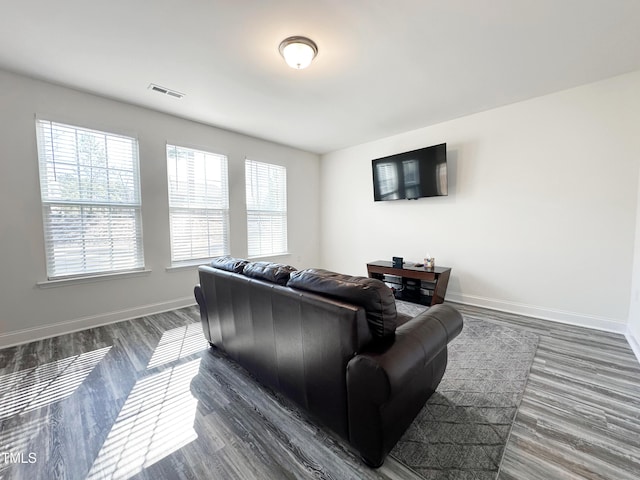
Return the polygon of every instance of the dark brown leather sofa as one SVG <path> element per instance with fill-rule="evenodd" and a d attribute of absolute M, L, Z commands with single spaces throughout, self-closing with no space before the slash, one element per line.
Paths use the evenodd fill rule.
<path fill-rule="evenodd" d="M 291 267 L 263 262 L 252 263 L 224 256 L 210 265 L 199 267 L 200 284 L 195 287 L 195 296 L 200 308 L 204 334 L 212 346 L 224 352 L 254 375 L 260 382 L 285 394 L 352 445 L 368 465 L 378 468 L 439 384 L 447 365 L 447 344 L 462 330 L 462 315 L 450 305 L 438 305 L 411 319 L 397 315 L 393 293 L 382 281 L 361 277 L 352 277 L 318 269 L 296 271 Z"/>

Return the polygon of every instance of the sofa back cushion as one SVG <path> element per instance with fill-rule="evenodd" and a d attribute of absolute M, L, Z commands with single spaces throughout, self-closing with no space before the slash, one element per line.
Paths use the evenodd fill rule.
<path fill-rule="evenodd" d="M 394 335 L 396 327 L 397 315 L 395 299 L 391 290 L 382 281 L 371 278 L 345 275 L 321 269 L 307 269 L 291 273 L 287 286 L 333 297 L 364 308 L 371 333 L 374 338 L 382 338 Z"/>
<path fill-rule="evenodd" d="M 242 273 L 245 265 L 249 263 L 247 260 L 235 258 L 230 256 L 222 256 L 214 259 L 210 264 L 211 267 L 235 273 Z"/>
<path fill-rule="evenodd" d="M 267 262 L 250 262 L 245 265 L 242 273 L 249 277 L 267 281 L 281 285 L 286 285 L 292 272 L 297 271 L 294 267 L 282 264 Z"/>

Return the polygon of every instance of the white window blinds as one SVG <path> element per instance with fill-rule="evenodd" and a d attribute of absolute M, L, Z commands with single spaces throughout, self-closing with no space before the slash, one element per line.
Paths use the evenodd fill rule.
<path fill-rule="evenodd" d="M 167 154 L 171 242 L 171 258 L 173 265 L 229 254 L 229 234 L 228 166 L 226 156 L 167 144 Z"/>
<path fill-rule="evenodd" d="M 281 166 L 258 162 L 246 159 L 245 164 L 246 196 L 248 236 L 248 256 L 253 257 L 282 254 L 287 252 L 287 204 L 286 168 Z"/>
<path fill-rule="evenodd" d="M 50 279 L 143 269 L 144 265 L 142 237 L 138 149 L 138 144 L 135 138 L 86 129 L 39 119 L 36 123 L 47 267 L 47 274 Z"/>

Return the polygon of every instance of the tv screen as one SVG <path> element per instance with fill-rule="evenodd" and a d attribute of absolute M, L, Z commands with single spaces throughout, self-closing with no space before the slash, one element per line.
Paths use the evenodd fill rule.
<path fill-rule="evenodd" d="M 444 196 L 448 195 L 446 143 L 372 160 L 374 196 L 375 201 L 406 199 L 415 199 L 423 197 Z"/>

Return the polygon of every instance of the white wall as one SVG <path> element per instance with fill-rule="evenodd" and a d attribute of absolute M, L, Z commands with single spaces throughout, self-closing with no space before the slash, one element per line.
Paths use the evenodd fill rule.
<path fill-rule="evenodd" d="M 324 155 L 321 160 L 321 259 L 324 267 L 354 274 L 366 274 L 365 262 L 397 256 L 420 261 L 428 251 L 436 257 L 436 263 L 454 268 L 446 299 L 599 328 L 625 332 L 628 314 L 636 218 L 640 151 L 640 71 L 619 77 L 488 111 Z M 373 202 L 371 159 L 435 144 L 448 143 L 449 196 L 411 201 Z"/>
<path fill-rule="evenodd" d="M 633 265 L 631 283 L 631 295 L 629 307 L 629 311 L 627 337 L 630 345 L 639 361 L 640 361 L 640 189 L 639 187 L 638 198 L 638 205 L 636 221 L 635 243 Z"/>
<path fill-rule="evenodd" d="M 107 99 L 0 71 L 0 347 L 100 324 L 194 303 L 192 289 L 197 280 L 197 268 L 167 271 L 170 258 L 165 146 L 167 142 L 206 149 L 227 155 L 229 159 L 231 246 L 231 255 L 247 257 L 244 190 L 244 157 L 286 166 L 288 175 L 289 255 L 272 259 L 299 267 L 316 266 L 319 260 L 319 157 L 313 154 Z M 35 114 L 55 120 L 98 129 L 136 135 L 139 141 L 144 246 L 146 267 L 152 272 L 139 276 L 47 288 L 37 287 L 36 283 L 46 279 L 35 128 Z M 158 96 L 159 101 L 180 101 L 172 98 Z"/>

